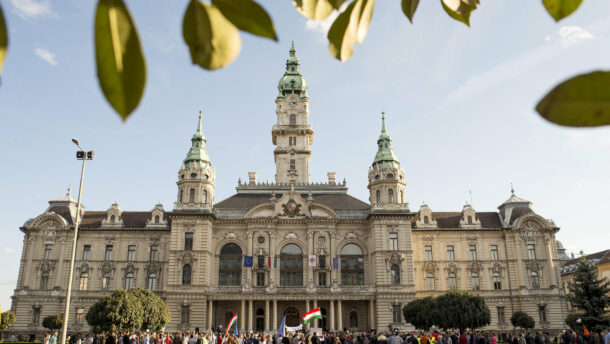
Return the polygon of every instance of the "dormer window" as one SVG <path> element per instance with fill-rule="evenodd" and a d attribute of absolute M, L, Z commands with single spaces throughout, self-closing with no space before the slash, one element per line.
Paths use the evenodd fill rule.
<path fill-rule="evenodd" d="M 429 217 L 428 216 L 424 216 L 424 224 L 429 224 Z"/>
<path fill-rule="evenodd" d="M 388 174 L 387 177 L 387 179 L 394 179 L 394 178 L 393 174 Z"/>
<path fill-rule="evenodd" d="M 155 224 L 159 224 L 160 220 L 160 216 L 158 215 L 156 215 L 155 218 L 154 222 Z"/>
<path fill-rule="evenodd" d="M 472 223 L 472 216 L 469 215 L 467 218 L 467 222 L 470 226 Z"/>
<path fill-rule="evenodd" d="M 111 223 L 115 223 L 116 221 L 116 219 L 115 215 L 111 215 L 110 217 L 110 221 Z"/>
<path fill-rule="evenodd" d="M 194 179 L 198 176 L 197 175 L 196 173 L 192 173 L 190 177 L 193 179 Z"/>

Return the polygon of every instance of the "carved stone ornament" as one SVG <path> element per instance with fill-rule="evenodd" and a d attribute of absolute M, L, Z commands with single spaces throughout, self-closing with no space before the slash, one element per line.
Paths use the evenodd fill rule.
<path fill-rule="evenodd" d="M 116 240 L 117 236 L 118 235 L 107 235 L 104 237 L 106 241 L 106 244 L 110 245 L 113 244 L 114 240 Z"/>
<path fill-rule="evenodd" d="M 427 262 L 424 269 L 425 271 L 425 272 L 434 274 L 436 272 L 436 268 L 434 263 L 432 262 Z"/>
<path fill-rule="evenodd" d="M 237 239 L 238 237 L 236 233 L 234 232 L 227 232 L 229 233 L 225 233 L 224 236 L 225 239 Z"/>
<path fill-rule="evenodd" d="M 492 271 L 497 273 L 501 273 L 502 266 L 498 263 L 494 263 L 493 268 L 492 266 Z"/>
<path fill-rule="evenodd" d="M 541 269 L 540 263 L 537 261 L 530 261 L 528 262 L 527 263 L 527 268 L 531 271 L 535 272 L 539 272 Z"/>
<path fill-rule="evenodd" d="M 357 234 L 353 231 L 351 231 L 345 234 L 345 236 L 346 239 L 356 239 L 358 238 L 358 234 Z"/>
<path fill-rule="evenodd" d="M 157 273 L 161 269 L 160 267 L 160 263 L 155 261 L 152 261 L 147 264 L 145 269 L 146 269 L 147 274 Z"/>
<path fill-rule="evenodd" d="M 267 255 L 265 249 L 262 247 L 258 247 L 256 251 L 256 255 L 261 256 L 265 256 Z"/>
<path fill-rule="evenodd" d="M 101 266 L 100 270 L 101 270 L 102 273 L 109 273 L 113 271 L 114 269 L 114 264 L 110 262 L 104 262 Z"/>
<path fill-rule="evenodd" d="M 136 269 L 134 265 L 130 263 L 124 268 L 124 269 L 126 273 L 134 273 Z"/>
<path fill-rule="evenodd" d="M 81 262 L 80 268 L 80 272 L 83 273 L 89 273 L 90 268 L 88 264 L 89 263 L 84 262 L 82 264 Z"/>
<path fill-rule="evenodd" d="M 44 273 L 52 270 L 53 266 L 52 262 L 48 261 L 42 261 L 40 264 L 40 271 Z"/>
<path fill-rule="evenodd" d="M 296 233 L 292 232 L 288 232 L 287 234 L 286 232 L 285 238 L 288 239 L 297 239 L 298 237 L 298 235 Z"/>
<path fill-rule="evenodd" d="M 296 201 L 292 198 L 290 198 L 287 203 L 286 203 L 282 205 L 283 209 L 283 215 L 286 216 L 293 217 L 301 215 L 300 212 L 301 205 L 296 203 Z"/>
<path fill-rule="evenodd" d="M 57 234 L 55 227 L 49 228 L 51 227 L 48 227 L 44 230 L 43 235 L 45 240 L 54 240 Z M 42 224 L 45 224 L 53 221 L 46 221 Z"/>
<path fill-rule="evenodd" d="M 192 263 L 195 259 L 194 255 L 190 252 L 184 252 L 181 257 L 180 260 L 183 264 L 188 264 Z"/>
<path fill-rule="evenodd" d="M 523 226 L 520 233 L 522 238 L 527 242 L 531 242 L 535 241 L 537 232 L 537 225 L 532 221 L 527 221 Z"/>
<path fill-rule="evenodd" d="M 451 273 L 457 274 L 458 270 L 457 265 L 453 264 L 450 264 L 447 269 L 448 272 Z"/>
<path fill-rule="evenodd" d="M 481 269 L 480 263 L 474 262 L 472 263 L 471 263 L 469 267 L 469 271 L 473 273 L 479 273 Z"/>
<path fill-rule="evenodd" d="M 426 234 L 422 236 L 423 241 L 426 242 L 430 242 L 434 241 L 435 237 L 434 235 L 430 234 Z"/>
<path fill-rule="evenodd" d="M 390 265 L 396 264 L 400 264 L 402 260 L 402 258 L 400 254 L 395 252 L 392 252 L 387 255 L 386 259 Z"/>

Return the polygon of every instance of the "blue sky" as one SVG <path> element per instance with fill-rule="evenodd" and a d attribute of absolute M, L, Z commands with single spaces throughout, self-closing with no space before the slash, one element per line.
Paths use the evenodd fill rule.
<path fill-rule="evenodd" d="M 0 131 L 2 232 L 4 239 L 0 247 L 0 305 L 7 310 L 16 281 L 23 236 L 19 228 L 27 219 L 43 213 L 49 200 L 61 196 L 70 182 L 76 190 L 81 167 L 70 139 L 75 136 L 97 156 L 87 166 L 83 200 L 87 210 L 105 210 L 116 200 L 124 210 L 150 210 L 159 201 L 170 211 L 176 195 L 176 176 L 196 126 L 198 110 L 202 107 L 209 154 L 216 169 L 216 201 L 232 195 L 238 178 L 247 179 L 247 171 L 258 171 L 260 180 L 274 179 L 273 147 L 270 130 L 275 121 L 274 101 L 291 40 L 295 40 L 303 72 L 310 86 L 311 120 L 315 133 L 310 173 L 312 181 L 326 181 L 326 171 L 337 172 L 339 181 L 345 179 L 352 195 L 367 201 L 367 170 L 375 154 L 380 127 L 380 111 L 383 105 L 394 147 L 408 177 L 406 197 L 414 211 L 425 201 L 434 211 L 460 211 L 472 190 L 472 206 L 479 211 L 492 211 L 508 197 L 512 181 L 518 196 L 532 201 L 537 212 L 562 227 L 557 236 L 570 251 L 590 253 L 609 248 L 606 222 L 610 207 L 610 129 L 569 129 L 545 122 L 533 110 L 538 100 L 554 85 L 572 75 L 610 66 L 610 31 L 610 2 L 585 1 L 577 12 L 557 25 L 539 2 L 487 1 L 472 15 L 470 28 L 449 18 L 442 10 L 439 1 L 422 1 L 412 26 L 400 11 L 399 0 L 378 1 L 367 38 L 348 62 L 340 63 L 329 55 L 324 34 L 330 23 L 315 23 L 299 15 L 289 1 L 261 0 L 273 19 L 281 41 L 277 43 L 242 33 L 242 52 L 236 60 L 223 70 L 208 72 L 192 65 L 181 36 L 181 20 L 187 1 L 126 1 L 138 27 L 147 63 L 147 85 L 142 102 L 125 125 L 103 99 L 95 75 L 93 33 L 94 1 L 70 0 L 64 1 L 0 0 L 9 26 L 10 44 L 0 87 Z"/>

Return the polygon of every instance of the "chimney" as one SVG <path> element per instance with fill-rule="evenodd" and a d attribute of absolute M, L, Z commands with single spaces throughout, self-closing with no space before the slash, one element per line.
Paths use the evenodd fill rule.
<path fill-rule="evenodd" d="M 257 177 L 257 172 L 248 172 L 249 178 L 249 185 L 256 185 Z"/>
<path fill-rule="evenodd" d="M 336 172 L 329 172 L 327 173 L 328 177 L 328 183 L 331 185 L 336 185 Z"/>

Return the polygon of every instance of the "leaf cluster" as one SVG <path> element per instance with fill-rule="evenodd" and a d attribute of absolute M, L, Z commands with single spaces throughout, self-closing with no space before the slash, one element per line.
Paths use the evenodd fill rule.
<path fill-rule="evenodd" d="M 403 313 L 405 320 L 413 325 L 417 328 L 426 330 L 435 325 L 444 329 L 458 329 L 463 330 L 467 328 L 473 329 L 483 327 L 489 324 L 491 320 L 490 315 L 490 311 L 481 296 L 469 292 L 461 291 L 452 291 L 437 297 L 429 297 L 415 300 L 403 307 Z"/>
<path fill-rule="evenodd" d="M 128 291 L 120 289 L 105 297 L 96 302 L 89 310 L 86 316 L 86 320 L 94 332 L 106 332 L 133 331 L 139 329 L 149 329 L 153 331 L 161 330 L 170 321 L 171 315 L 170 310 L 162 299 L 149 290 L 145 290 L 142 288 L 135 288 Z"/>
<path fill-rule="evenodd" d="M 511 317 L 511 323 L 514 327 L 518 327 L 524 329 L 531 329 L 535 327 L 535 322 L 533 318 L 526 313 L 521 311 L 516 311 Z"/>
<path fill-rule="evenodd" d="M 590 330 L 602 330 L 610 326 L 610 318 L 605 311 L 610 305 L 610 281 L 606 278 L 600 278 L 599 273 L 595 265 L 583 257 L 579 261 L 573 274 L 573 278 L 568 287 L 569 292 L 567 296 L 568 300 L 578 311 L 578 317 L 582 319 L 583 324 Z"/>
<path fill-rule="evenodd" d="M 16 322 L 16 316 L 14 312 L 10 311 L 5 311 L 0 314 L 0 331 L 3 331 L 7 329 L 11 326 Z"/>
<path fill-rule="evenodd" d="M 44 327 L 51 330 L 58 330 L 62 328 L 63 324 L 64 316 L 64 312 L 60 312 L 53 315 L 48 316 L 44 318 L 43 317 L 42 323 L 43 327 Z"/>

